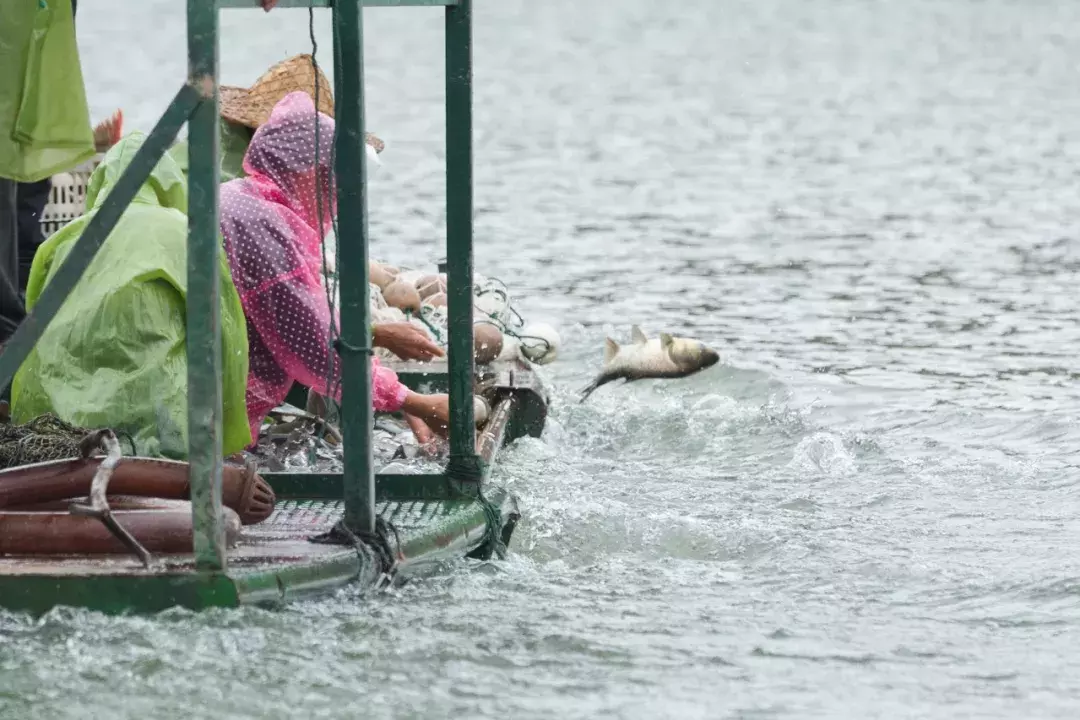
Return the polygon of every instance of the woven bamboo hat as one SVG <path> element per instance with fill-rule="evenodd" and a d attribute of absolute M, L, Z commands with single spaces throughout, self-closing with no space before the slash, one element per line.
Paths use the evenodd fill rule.
<path fill-rule="evenodd" d="M 314 101 L 316 82 L 319 90 L 318 110 L 332 118 L 334 117 L 334 103 L 331 84 L 321 70 L 316 70 L 308 53 L 294 56 L 271 67 L 249 88 L 222 85 L 220 89 L 220 113 L 223 118 L 231 122 L 256 129 L 267 121 L 275 105 L 290 92 L 299 91 L 307 92 Z M 383 152 L 384 142 L 369 132 L 365 140 L 378 152 Z"/>

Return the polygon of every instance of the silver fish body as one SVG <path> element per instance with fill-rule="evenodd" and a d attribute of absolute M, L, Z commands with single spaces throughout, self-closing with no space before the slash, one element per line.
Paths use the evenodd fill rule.
<path fill-rule="evenodd" d="M 582 390 L 581 402 L 602 385 L 621 379 L 628 382 L 644 379 L 673 379 L 687 377 L 716 364 L 719 360 L 719 353 L 696 340 L 678 337 L 663 332 L 658 338 L 648 339 L 638 325 L 633 325 L 631 331 L 632 343 L 621 346 L 611 338 L 606 338 L 603 368 L 591 384 Z"/>

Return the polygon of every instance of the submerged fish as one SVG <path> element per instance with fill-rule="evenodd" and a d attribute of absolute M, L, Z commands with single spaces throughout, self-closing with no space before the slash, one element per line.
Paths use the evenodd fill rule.
<path fill-rule="evenodd" d="M 629 382 L 642 379 L 668 379 L 688 377 L 719 362 L 718 353 L 699 341 L 673 336 L 665 332 L 658 338 L 648 339 L 638 325 L 633 325 L 631 331 L 632 343 L 622 347 L 610 337 L 606 339 L 603 368 L 591 384 L 582 390 L 581 403 L 600 386 L 619 379 Z"/>

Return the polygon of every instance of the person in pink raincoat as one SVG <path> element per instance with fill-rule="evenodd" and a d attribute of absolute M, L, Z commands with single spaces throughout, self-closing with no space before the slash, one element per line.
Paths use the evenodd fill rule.
<path fill-rule="evenodd" d="M 331 226 L 336 200 L 332 169 L 334 120 L 316 110 L 310 95 L 296 90 L 277 102 L 267 121 L 255 131 L 242 163 L 246 176 L 222 184 L 220 192 L 220 227 L 231 273 L 246 318 L 249 341 L 249 368 L 246 396 L 248 418 L 255 440 L 265 415 L 283 402 L 294 381 L 340 402 L 340 360 L 329 346 L 331 313 L 322 274 L 321 240 Z M 395 372 L 372 358 L 372 391 L 374 408 L 379 411 L 403 411 L 421 442 L 429 440 L 431 430 L 445 436 L 449 412 L 447 394 L 425 395 L 411 391 L 399 381 Z M 410 323 L 384 323 L 373 327 L 373 343 L 405 359 L 427 360 L 444 352 Z M 320 184 L 323 207 L 321 227 L 316 198 L 316 183 Z M 315 120 L 319 123 L 319 154 L 316 168 Z"/>

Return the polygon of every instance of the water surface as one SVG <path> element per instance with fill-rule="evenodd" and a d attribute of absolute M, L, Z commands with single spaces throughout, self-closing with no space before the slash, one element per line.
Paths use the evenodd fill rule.
<path fill-rule="evenodd" d="M 680 3 L 477 0 L 475 37 L 477 268 L 510 284 L 523 314 L 558 324 L 565 344 L 559 362 L 543 370 L 556 391 L 548 432 L 509 450 L 497 477 L 520 495 L 526 512 L 507 561 L 459 566 L 444 577 L 367 600 L 352 591 L 278 612 L 251 610 L 119 619 L 62 609 L 40 620 L 0 614 L 0 716 L 15 718 L 597 718 L 1073 718 L 1080 689 L 1080 494 L 1076 290 L 1080 283 L 1078 140 L 1080 4 L 1047 0 L 822 0 L 684 0 Z M 367 10 L 370 127 L 389 143 L 372 190 L 373 253 L 397 263 L 440 256 L 444 221 L 441 13 L 433 10 Z M 182 3 L 106 0 L 80 10 L 79 32 L 95 118 L 122 105 L 131 124 L 148 130 L 185 74 Z M 650 334 L 665 330 L 701 337 L 724 351 L 726 363 L 687 381 L 602 388 L 583 406 L 574 397 L 598 367 L 606 333 L 625 341 L 635 320 Z M 247 85 L 270 63 L 308 48 L 305 11 L 227 12 L 221 53 L 226 82 Z M 329 22 L 317 26 L 321 57 L 329 64 Z"/>

